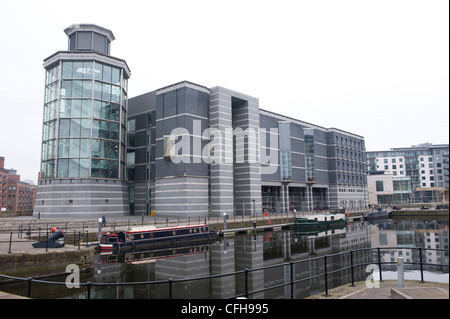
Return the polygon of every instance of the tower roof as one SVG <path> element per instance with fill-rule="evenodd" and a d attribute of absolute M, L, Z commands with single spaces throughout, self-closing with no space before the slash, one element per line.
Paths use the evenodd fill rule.
<path fill-rule="evenodd" d="M 114 41 L 115 37 L 111 30 L 102 27 L 94 24 L 72 24 L 71 26 L 67 27 L 64 31 L 67 35 L 68 36 L 77 31 L 93 31 L 104 35 L 108 37 L 109 41 Z"/>

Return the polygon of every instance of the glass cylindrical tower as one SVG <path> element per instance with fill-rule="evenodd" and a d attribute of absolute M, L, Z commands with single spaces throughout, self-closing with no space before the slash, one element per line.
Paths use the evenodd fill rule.
<path fill-rule="evenodd" d="M 126 177 L 126 158 L 127 90 L 130 71 L 125 61 L 109 55 L 111 42 L 115 38 L 110 30 L 91 24 L 82 24 L 69 26 L 65 31 L 69 38 L 68 51 L 59 51 L 43 61 L 46 70 L 42 144 L 41 170 L 34 212 L 42 216 L 63 217 L 96 217 L 103 214 L 107 215 L 123 216 L 129 213 Z"/>

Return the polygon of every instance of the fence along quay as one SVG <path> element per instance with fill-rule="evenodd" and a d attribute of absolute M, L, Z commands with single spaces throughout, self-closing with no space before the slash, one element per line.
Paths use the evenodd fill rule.
<path fill-rule="evenodd" d="M 251 298 L 257 294 L 278 288 L 289 287 L 289 299 L 296 299 L 295 292 L 295 285 L 307 281 L 322 278 L 324 282 L 324 296 L 329 296 L 329 289 L 331 289 L 329 282 L 330 275 L 345 271 L 350 273 L 350 279 L 349 284 L 355 286 L 355 273 L 358 268 L 370 265 L 376 265 L 379 272 L 379 279 L 383 282 L 383 266 L 397 264 L 391 261 L 387 262 L 382 260 L 382 250 L 394 250 L 403 249 L 403 247 L 378 247 L 376 248 L 365 248 L 346 251 L 302 260 L 292 261 L 260 267 L 251 268 L 214 275 L 202 276 L 179 279 L 174 279 L 170 278 L 166 280 L 131 282 L 112 282 L 104 283 L 87 281 L 89 282 L 79 283 L 79 287 L 84 287 L 85 291 L 85 298 L 92 299 L 92 289 L 96 287 L 142 286 L 155 285 L 167 285 L 168 293 L 167 299 L 174 299 L 174 285 L 182 283 L 228 277 L 239 275 L 243 275 L 244 279 L 244 287 L 243 292 L 229 297 L 231 299 L 242 297 L 247 298 Z M 259 289 L 251 290 L 249 282 L 252 273 L 278 267 L 287 267 L 289 270 L 289 278 L 282 283 L 273 285 Z M 31 278 L 26 278 L 2 275 L 0 277 L 10 282 L 24 282 L 27 286 L 27 297 L 33 298 L 33 284 L 36 283 L 52 286 L 53 285 L 65 286 L 67 282 L 49 281 Z M 317 268 L 322 270 L 320 273 L 302 278 L 297 278 L 295 271 L 295 267 L 303 263 L 310 263 L 315 262 L 320 263 L 322 267 Z M 425 282 L 424 273 L 424 266 L 434 266 L 443 267 L 448 273 L 448 264 L 425 263 L 426 259 L 421 257 L 419 262 L 405 262 L 405 265 L 411 265 L 420 270 L 421 283 Z M 332 267 L 329 262 L 334 258 L 343 256 L 346 256 L 350 262 L 338 268 Z M 419 256 L 426 255 L 427 251 L 445 252 L 449 251 L 445 249 L 432 249 L 419 247 L 409 248 L 418 251 Z M 356 254 L 362 254 L 369 258 L 366 262 L 359 263 L 355 263 L 355 258 Z"/>

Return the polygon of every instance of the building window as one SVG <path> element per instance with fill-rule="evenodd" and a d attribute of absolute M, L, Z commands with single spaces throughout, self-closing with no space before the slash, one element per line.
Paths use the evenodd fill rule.
<path fill-rule="evenodd" d="M 175 156 L 175 138 L 171 136 L 164 136 L 163 155 L 163 156 L 165 159 L 169 159 L 173 156 Z"/>
<path fill-rule="evenodd" d="M 134 119 L 130 120 L 128 122 L 128 129 L 129 133 L 131 131 L 135 131 L 136 129 L 136 120 Z"/>
<path fill-rule="evenodd" d="M 376 190 L 377 192 L 381 192 L 385 190 L 384 189 L 383 181 L 376 181 Z"/>
<path fill-rule="evenodd" d="M 314 131 L 315 130 L 307 128 L 309 129 L 304 129 L 304 144 L 305 158 L 306 180 L 309 181 L 315 181 L 315 160 L 314 137 Z M 348 150 L 347 153 L 348 155 Z"/>

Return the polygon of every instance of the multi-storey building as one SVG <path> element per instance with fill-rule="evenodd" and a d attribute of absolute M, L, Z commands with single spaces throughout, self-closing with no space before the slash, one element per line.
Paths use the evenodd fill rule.
<path fill-rule="evenodd" d="M 129 213 L 126 176 L 126 138 L 127 90 L 130 71 L 125 61 L 110 55 L 110 44 L 115 38 L 110 30 L 91 24 L 71 25 L 64 30 L 69 39 L 67 51 L 59 51 L 44 60 L 44 67 L 46 72 L 42 140 L 41 170 L 34 212 L 42 216 L 77 217 L 97 215 L 125 215 Z"/>
<path fill-rule="evenodd" d="M 5 158 L 0 156 L 0 211 L 28 211 L 33 210 L 34 200 L 33 196 L 36 190 L 36 187 L 20 180 L 20 175 L 18 175 L 16 170 L 12 169 L 5 169 L 4 166 Z"/>
<path fill-rule="evenodd" d="M 448 200 L 449 176 L 449 144 L 444 144 L 434 145 L 430 143 L 425 143 L 414 146 L 402 148 L 393 148 L 388 151 L 373 151 L 367 152 L 367 164 L 369 175 L 370 173 L 383 171 L 392 175 L 395 180 L 398 177 L 405 177 L 410 180 L 411 188 L 411 196 L 409 200 L 413 202 L 427 202 L 431 201 L 438 202 Z"/>
<path fill-rule="evenodd" d="M 365 150 L 364 137 L 335 128 L 326 128 L 261 109 L 257 98 L 221 87 L 210 88 L 184 81 L 130 99 L 128 117 L 128 174 L 130 186 L 130 205 L 132 214 L 148 214 L 152 211 L 161 216 L 190 216 L 251 215 L 266 212 L 280 212 L 332 208 L 364 208 L 368 205 Z"/>

